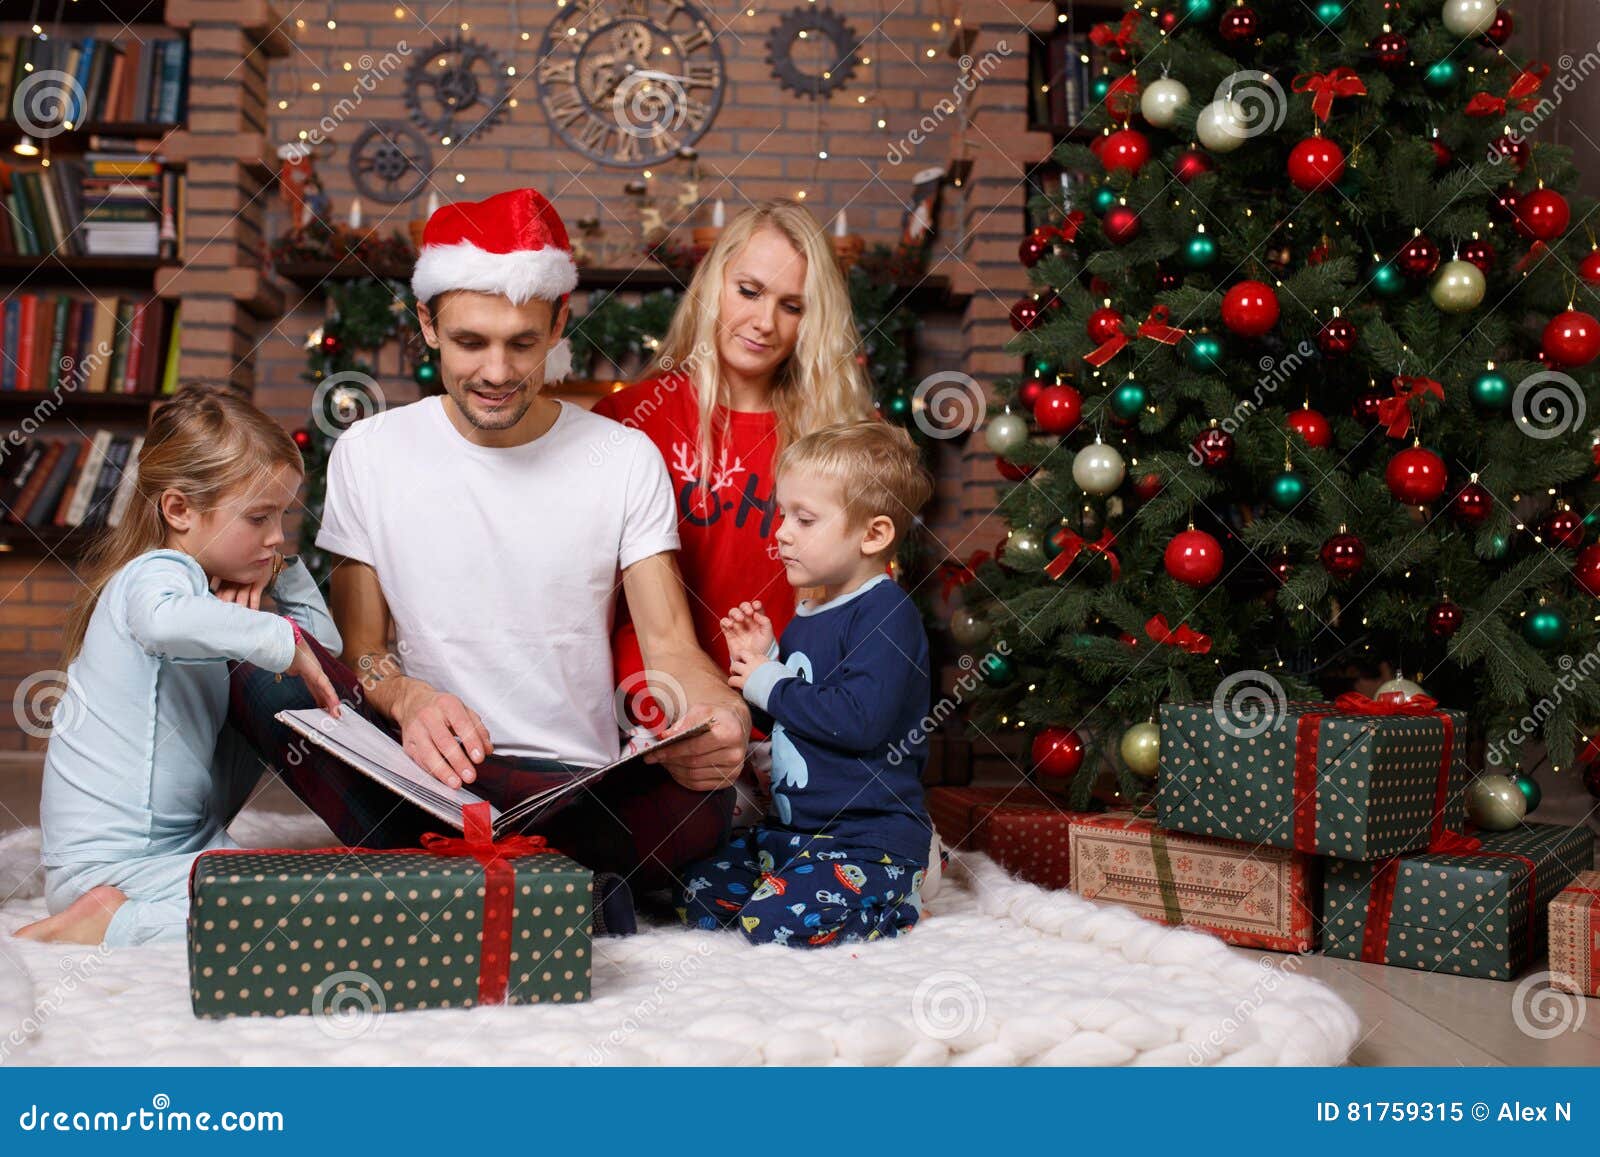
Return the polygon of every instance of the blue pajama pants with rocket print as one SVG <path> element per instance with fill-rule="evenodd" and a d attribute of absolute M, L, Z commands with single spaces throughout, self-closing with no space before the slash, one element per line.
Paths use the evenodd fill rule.
<path fill-rule="evenodd" d="M 864 941 L 895 936 L 910 929 L 919 920 L 923 865 L 869 849 L 836 846 L 830 837 L 771 830 L 759 825 L 740 833 L 710 858 L 684 869 L 686 883 L 678 911 L 687 925 L 708 929 L 737 926 L 751 943 L 777 943 L 797 947 L 817 947 L 837 942 Z"/>

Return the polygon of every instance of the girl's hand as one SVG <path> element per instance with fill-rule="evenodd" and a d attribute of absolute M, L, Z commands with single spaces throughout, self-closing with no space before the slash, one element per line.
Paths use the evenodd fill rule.
<path fill-rule="evenodd" d="M 293 662 L 282 674 L 301 678 L 317 704 L 337 719 L 341 714 L 341 705 L 338 696 L 323 670 L 319 659 L 304 640 L 297 641 Z"/>
<path fill-rule="evenodd" d="M 274 551 L 274 564 L 266 577 L 253 583 L 242 583 L 226 582 L 217 578 L 212 578 L 210 584 L 211 590 L 219 599 L 247 607 L 253 610 L 260 610 L 261 598 L 281 567 L 281 555 Z"/>
<path fill-rule="evenodd" d="M 775 640 L 771 622 L 763 611 L 761 601 L 745 601 L 730 610 L 719 622 L 730 652 L 730 659 L 739 658 L 754 666 L 767 659 L 769 651 Z"/>

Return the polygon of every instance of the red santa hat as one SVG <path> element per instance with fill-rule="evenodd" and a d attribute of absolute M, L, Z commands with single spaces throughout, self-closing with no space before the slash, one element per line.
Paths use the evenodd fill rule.
<path fill-rule="evenodd" d="M 574 290 L 579 278 L 564 223 L 551 203 L 534 188 L 521 188 L 497 194 L 481 201 L 449 204 L 439 208 L 427 220 L 411 286 L 417 300 L 424 302 L 447 290 L 464 290 L 503 295 L 518 305 L 535 298 L 556 302 Z M 562 337 L 552 346 L 546 357 L 545 381 L 561 380 L 572 370 L 569 342 Z"/>

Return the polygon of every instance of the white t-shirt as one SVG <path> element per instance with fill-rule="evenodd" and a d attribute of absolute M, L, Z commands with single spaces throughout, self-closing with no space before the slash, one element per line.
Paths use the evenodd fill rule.
<path fill-rule="evenodd" d="M 543 756 L 594 765 L 612 761 L 620 752 L 620 732 L 614 708 L 610 633 L 621 570 L 651 555 L 679 548 L 675 509 L 666 466 L 648 436 L 564 402 L 552 428 L 529 444 L 491 449 L 468 441 L 452 424 L 439 395 L 356 422 L 333 445 L 318 547 L 373 566 L 397 629 L 397 647 L 406 673 L 458 697 L 481 716 L 498 754 Z"/>

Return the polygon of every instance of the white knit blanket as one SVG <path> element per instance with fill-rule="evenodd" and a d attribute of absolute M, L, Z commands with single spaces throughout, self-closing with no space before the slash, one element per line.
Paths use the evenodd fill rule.
<path fill-rule="evenodd" d="M 10 938 L 15 928 L 42 915 L 36 828 L 0 837 L 0 934 L 0 1063 L 154 1065 L 778 1064 L 1327 1065 L 1343 1063 L 1359 1036 L 1357 1016 L 1329 988 L 1297 973 L 1292 955 L 1260 961 L 1199 932 L 1161 927 L 1118 908 L 1017 882 L 982 855 L 959 855 L 917 930 L 898 940 L 809 951 L 747 944 L 736 934 L 661 928 L 596 944 L 592 1001 L 579 1004 L 379 1013 L 354 1005 L 317 1017 L 201 1021 L 190 1012 L 185 952 L 179 944 L 108 950 L 39 945 Z M 312 818 L 256 812 L 243 815 L 233 831 L 245 846 L 306 847 L 328 843 L 326 830 Z"/>

